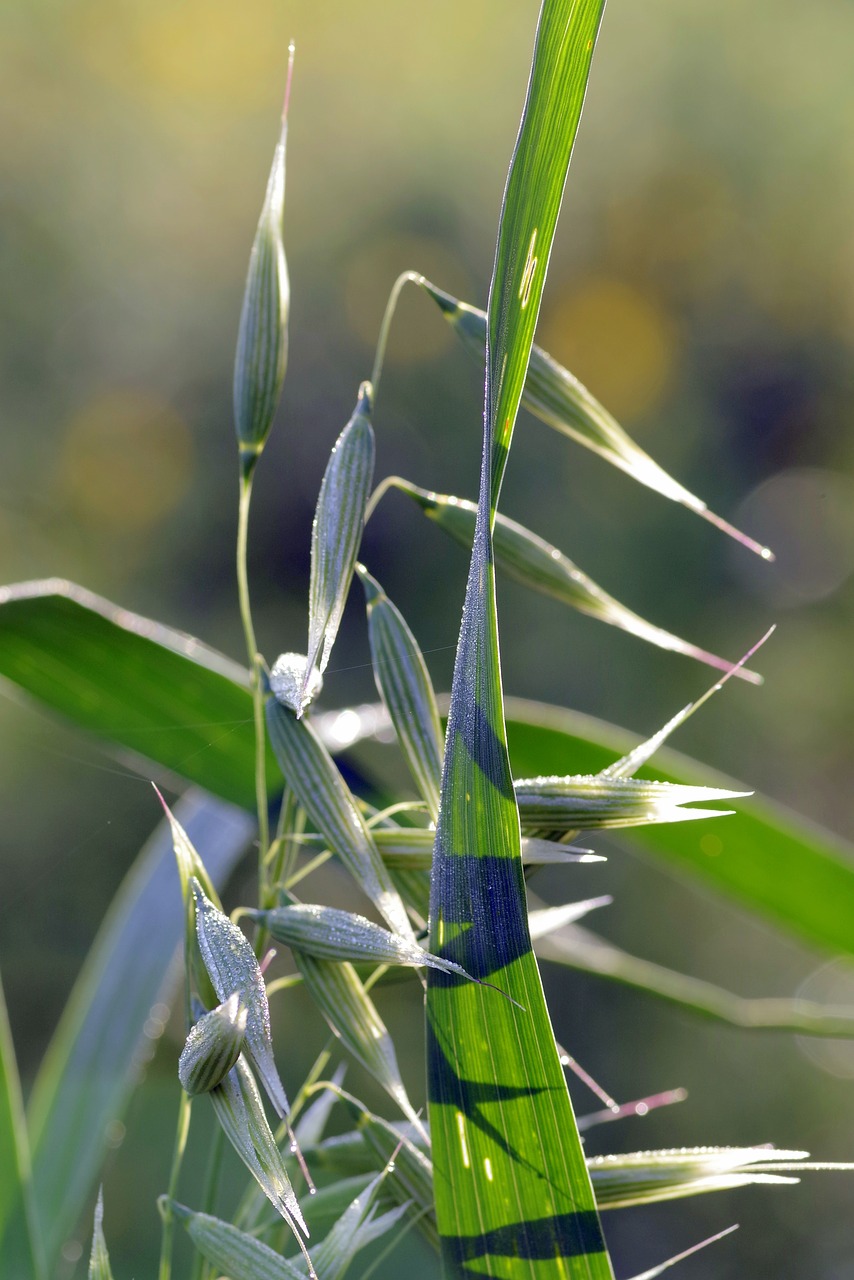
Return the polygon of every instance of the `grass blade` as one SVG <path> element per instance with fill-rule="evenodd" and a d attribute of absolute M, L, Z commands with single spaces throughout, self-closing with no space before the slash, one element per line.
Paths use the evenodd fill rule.
<path fill-rule="evenodd" d="M 534 344 L 521 399 L 522 406 L 543 422 L 596 453 L 637 481 L 663 496 L 684 506 L 768 561 L 774 558 L 770 551 L 709 510 L 705 503 L 676 481 L 633 441 L 612 416 L 579 381 L 542 349 Z M 414 276 L 416 281 L 436 302 L 466 348 L 481 361 L 486 348 L 487 316 L 482 310 L 459 301 L 422 277 Z"/>
<path fill-rule="evenodd" d="M 477 521 L 450 707 L 432 883 L 430 949 L 453 958 L 475 976 L 495 983 L 523 1006 L 525 1013 L 494 993 L 430 972 L 428 979 L 428 1079 L 437 1218 L 446 1269 L 451 1274 L 598 1280 L 612 1275 L 527 928 L 518 816 L 506 744 L 499 659 L 492 537 L 493 518 L 524 380 L 555 226 L 603 5 L 588 0 L 546 0 L 542 8 L 526 103 L 503 203 L 490 299 L 486 365 L 485 432 Z M 495 929 L 495 910 L 501 911 L 502 929 Z"/>
<path fill-rule="evenodd" d="M 379 584 L 362 565 L 356 565 L 366 595 L 370 644 L 375 678 L 379 692 L 388 711 L 400 746 L 412 775 L 434 821 L 438 814 L 443 749 L 441 728 L 435 696 L 426 665 L 416 640 L 401 614 L 385 594 Z"/>
<path fill-rule="evenodd" d="M 33 1177 L 48 1268 L 53 1268 L 63 1243 L 74 1228 L 97 1177 L 106 1147 L 108 1122 L 120 1118 L 143 1065 L 154 1048 L 152 1025 L 164 1026 L 176 974 L 172 962 L 184 938 L 185 918 L 168 823 L 161 822 L 126 878 L 104 922 L 70 998 L 35 1083 L 28 1110 L 33 1156 Z M 191 838 L 206 848 L 208 869 L 215 882 L 223 884 L 251 836 L 255 826 L 247 814 L 199 792 L 182 799 L 175 809 Z"/>
<path fill-rule="evenodd" d="M 381 858 L 363 817 L 333 760 L 309 723 L 295 718 L 294 714 L 271 697 L 267 703 L 267 720 L 271 744 L 287 783 L 312 822 L 381 913 L 393 932 L 415 941 L 404 905 Z"/>
<path fill-rule="evenodd" d="M 46 1275 L 39 1245 L 40 1237 L 33 1200 L 29 1144 L 25 1122 L 17 1062 L 9 1025 L 3 989 L 0 982 L 0 1274 L 32 1276 L 40 1280 Z"/>
<path fill-rule="evenodd" d="M 164 767 L 251 812 L 255 807 L 252 701 L 245 669 L 191 637 L 123 609 L 65 580 L 49 579 L 0 588 L 0 673 L 52 710 L 60 713 L 82 728 Z M 273 787 L 280 786 L 278 769 L 271 752 L 267 772 Z"/>
<path fill-rule="evenodd" d="M 558 600 L 593 618 L 619 628 L 664 650 L 681 654 L 728 673 L 733 670 L 733 664 L 648 622 L 611 596 L 555 547 L 516 522 L 498 513 L 492 535 L 496 567 L 521 584 Z M 431 520 L 462 545 L 470 547 L 473 541 L 477 509 L 472 502 L 422 489 L 402 479 L 394 478 L 394 486 L 414 500 Z M 762 683 L 761 676 L 740 666 L 734 673 L 751 683 Z"/>
<path fill-rule="evenodd" d="M 321 676 L 326 669 L 343 612 L 361 540 L 374 466 L 375 448 L 371 423 L 372 391 L 370 384 L 366 382 L 361 385 L 356 410 L 334 446 L 322 482 L 312 530 L 308 650 L 306 666 L 299 698 L 299 716 L 307 704 L 307 692 L 316 667 Z"/>
<path fill-rule="evenodd" d="M 120 608 L 60 579 L 0 588 L 0 673 L 41 703 L 102 738 L 136 754 L 136 767 L 151 773 L 143 758 L 206 786 L 212 793 L 252 811 L 255 807 L 252 703 L 246 670 L 196 640 Z M 854 915 L 854 845 L 772 801 L 759 796 L 743 802 L 716 837 L 714 858 L 704 850 L 702 828 L 671 827 L 635 828 L 629 838 L 658 860 L 707 885 L 783 930 L 833 954 L 854 955 L 850 922 Z M 546 772 L 561 758 L 583 772 L 596 773 L 639 744 L 636 735 L 566 709 L 508 699 L 508 735 L 515 771 L 522 776 Z M 372 704 L 317 718 L 334 749 L 349 748 L 388 725 L 385 710 Z M 687 785 L 716 783 L 735 792 L 745 788 L 692 759 L 666 749 L 657 754 L 656 774 Z M 282 791 L 281 772 L 271 751 L 266 772 L 271 797 Z"/>

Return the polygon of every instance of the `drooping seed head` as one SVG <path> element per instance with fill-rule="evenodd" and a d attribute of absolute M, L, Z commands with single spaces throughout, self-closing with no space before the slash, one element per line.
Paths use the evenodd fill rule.
<path fill-rule="evenodd" d="M 204 1016 L 191 1028 L 179 1060 L 178 1073 L 182 1087 L 190 1095 L 208 1092 L 220 1084 L 239 1056 L 245 1037 L 248 1009 L 239 992 L 234 992 L 226 1001 Z"/>

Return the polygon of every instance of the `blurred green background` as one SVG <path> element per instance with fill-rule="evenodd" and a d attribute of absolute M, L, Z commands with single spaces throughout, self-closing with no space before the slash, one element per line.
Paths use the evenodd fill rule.
<path fill-rule="evenodd" d="M 231 366 L 246 262 L 276 133 L 289 37 L 298 44 L 289 143 L 286 232 L 292 287 L 290 364 L 282 410 L 256 482 L 251 566 L 260 645 L 268 656 L 304 646 L 310 521 L 325 459 L 369 371 L 385 299 L 396 274 L 411 266 L 464 299 L 485 305 L 501 193 L 523 97 L 538 5 L 497 1 L 331 4 L 294 0 L 6 0 L 0 11 L 0 413 L 0 582 L 58 574 L 242 656 L 233 574 L 237 474 L 230 411 Z M 765 689 L 732 685 L 681 732 L 675 744 L 850 836 L 854 817 L 851 632 L 854 609 L 854 439 L 850 427 L 854 333 L 853 7 L 844 0 L 612 4 L 606 14 L 547 286 L 538 340 L 582 378 L 648 451 L 715 509 L 778 551 L 772 568 L 532 420 L 520 420 L 502 508 L 556 543 L 607 589 L 654 622 L 735 659 L 774 621 L 779 629 L 758 659 Z M 25 1082 L 32 1076 L 94 931 L 157 813 L 147 783 L 2 690 L 0 961 Z M 596 982 L 547 970 L 560 1040 L 620 1100 L 682 1084 L 691 1095 L 679 1108 L 590 1133 L 589 1150 L 770 1141 L 837 1161 L 854 1157 L 854 1053 L 842 1049 L 820 1066 L 789 1037 L 717 1030 Z M 736 1220 L 740 1233 L 683 1266 L 684 1276 L 842 1280 L 854 1254 L 850 1175 L 815 1176 L 797 1188 L 755 1190 L 605 1218 L 620 1276 L 630 1275 Z M 551 898 L 616 894 L 594 926 L 629 949 L 752 995 L 792 994 L 823 960 L 616 849 L 608 864 L 544 883 Z M 563 703 L 648 733 L 709 684 L 709 673 L 504 583 L 499 587 L 506 692 Z M 474 497 L 479 463 L 481 393 L 477 373 L 425 298 L 404 295 L 377 404 L 378 476 L 396 471 L 423 485 Z M 441 689 L 449 685 L 467 557 L 393 495 L 368 526 L 363 557 L 408 617 Z M 107 1228 L 117 1277 L 153 1274 L 157 1226 L 153 1198 L 165 1186 L 176 1100 L 174 1036 L 169 1028 L 106 1172 Z M 327 707 L 374 696 L 363 621 L 355 594 L 323 693 Z M 323 1037 L 297 999 L 283 1022 L 282 1071 L 291 1090 Z M 417 1044 L 413 1007 L 392 995 L 389 1017 Z M 68 1248 L 66 1276 L 82 1274 L 89 1224 Z M 415 1056 L 408 1068 L 417 1097 L 423 1068 Z M 380 1274 L 400 1274 L 402 1250 Z M 573 1088 L 581 1111 L 598 1105 Z"/>

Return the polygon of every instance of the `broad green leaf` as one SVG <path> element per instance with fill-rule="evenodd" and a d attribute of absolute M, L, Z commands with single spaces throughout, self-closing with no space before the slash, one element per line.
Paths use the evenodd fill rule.
<path fill-rule="evenodd" d="M 484 1274 L 509 1280 L 601 1280 L 612 1273 L 528 934 L 518 815 L 506 743 L 498 645 L 492 524 L 529 358 L 556 221 L 602 11 L 600 0 L 544 0 L 527 97 L 502 207 L 488 315 L 483 455 L 477 520 L 450 706 L 432 880 L 430 950 L 453 958 L 476 977 L 493 982 L 522 1005 L 524 1012 L 491 991 L 428 971 L 428 1087 L 437 1219 L 446 1270 L 452 1276 Z"/>
<path fill-rule="evenodd" d="M 756 796 L 738 801 L 737 812 L 712 828 L 691 824 L 631 829 L 618 837 L 639 849 L 654 862 L 713 889 L 793 935 L 834 954 L 854 955 L 851 921 L 854 917 L 854 845 L 765 798 Z M 508 734 L 514 769 L 526 773 L 560 766 L 596 773 L 630 751 L 639 740 L 632 734 L 580 713 L 517 699 L 507 700 Z M 667 747 L 655 754 L 655 776 L 688 785 L 703 784 L 741 791 L 740 784 Z"/>
<path fill-rule="evenodd" d="M 0 589 L 0 674 L 76 725 L 160 765 L 251 812 L 255 807 L 252 703 L 246 670 L 193 638 L 122 609 L 61 578 L 19 584 Z M 280 784 L 275 760 L 270 752 L 267 773 L 272 795 Z"/>
<path fill-rule="evenodd" d="M 308 701 L 307 692 L 316 666 L 321 676 L 326 669 L 345 605 L 361 540 L 374 466 L 375 450 L 373 429 L 371 425 L 372 389 L 369 382 L 361 384 L 356 409 L 333 448 L 322 482 L 312 529 L 308 648 L 307 662 L 300 695 L 299 715 Z"/>
<path fill-rule="evenodd" d="M 701 979 L 678 972 L 628 953 L 581 926 L 563 928 L 535 941 L 535 952 L 542 958 L 591 974 L 612 980 L 704 1017 L 743 1029 L 788 1031 L 803 1035 L 854 1038 L 854 1014 L 849 1007 L 824 1005 L 801 998 L 769 997 L 745 998 Z"/>
<path fill-rule="evenodd" d="M 351 964 L 319 959 L 295 950 L 294 959 L 312 997 L 335 1035 L 385 1090 L 411 1122 L 423 1132 L 420 1120 L 409 1099 L 402 1080 L 392 1039 L 364 985 Z"/>
<path fill-rule="evenodd" d="M 629 437 L 612 416 L 578 380 L 537 345 L 533 345 L 521 400 L 522 406 L 545 423 L 593 451 L 640 483 L 696 513 L 765 559 L 774 559 L 771 552 L 710 511 L 704 502 L 671 477 Z M 482 310 L 459 301 L 420 276 L 410 276 L 436 302 L 466 348 L 481 361 L 486 348 L 487 316 Z"/>
<path fill-rule="evenodd" d="M 88 1274 L 89 1280 L 113 1280 L 105 1237 L 103 1230 L 103 1192 L 100 1188 L 95 1209 L 93 1235 Z"/>
<path fill-rule="evenodd" d="M 31 1276 L 40 1280 L 45 1274 L 33 1201 L 29 1144 L 25 1121 L 17 1065 L 2 986 L 0 982 L 0 1276 Z"/>
<path fill-rule="evenodd" d="M 282 231 L 284 210 L 287 130 L 287 101 L 293 62 L 292 48 L 281 131 L 268 180 L 264 201 L 252 248 L 241 313 L 235 362 L 233 396 L 235 425 L 244 477 L 251 473 L 267 439 L 280 398 L 287 365 L 287 330 L 290 294 Z"/>
<path fill-rule="evenodd" d="M 271 744 L 287 784 L 308 816 L 366 894 L 374 903 L 393 931 L 414 940 L 404 905 L 380 856 L 367 825 L 346 784 L 325 746 L 307 721 L 297 719 L 293 713 L 272 697 L 267 702 L 267 722 Z"/>
<path fill-rule="evenodd" d="M 113 902 L 70 997 L 34 1085 L 28 1111 L 33 1157 L 33 1176 L 48 1270 L 53 1268 L 62 1245 L 74 1229 L 95 1182 L 106 1150 L 109 1126 L 121 1118 L 130 1095 L 166 1021 L 177 975 L 173 961 L 184 937 L 184 913 L 168 824 L 163 820 L 144 847 Z M 209 873 L 222 886 L 250 838 L 255 826 L 249 815 L 197 791 L 179 801 L 175 811 L 192 839 L 205 848 Z"/>
<path fill-rule="evenodd" d="M 361 564 L 356 565 L 366 596 L 370 644 L 374 674 L 378 690 L 388 711 L 400 746 L 412 775 L 434 821 L 438 814 L 443 748 L 441 725 L 431 680 L 417 641 L 399 611 L 388 598 L 378 583 Z"/>
<path fill-rule="evenodd" d="M 196 905 L 196 926 L 200 949 L 210 978 L 219 999 L 225 1001 L 236 992 L 246 1004 L 248 1013 L 245 1030 L 245 1051 L 255 1068 L 278 1115 L 283 1118 L 288 1114 L 289 1105 L 274 1061 L 269 1010 L 264 979 L 254 951 L 240 929 L 208 900 L 196 879 L 190 882 Z"/>
<path fill-rule="evenodd" d="M 498 513 L 493 532 L 493 548 L 497 568 L 521 584 L 558 600 L 593 618 L 614 626 L 662 649 L 678 653 L 728 673 L 733 664 L 650 623 L 623 605 L 604 590 L 559 550 L 520 524 Z M 400 478 L 394 478 L 394 485 L 413 500 L 431 520 L 463 546 L 470 547 L 474 537 L 477 509 L 470 501 L 422 489 Z M 762 676 L 740 667 L 735 674 L 753 683 L 761 683 Z"/>
<path fill-rule="evenodd" d="M 181 1222 L 198 1250 L 218 1271 L 226 1274 L 233 1280 L 305 1280 L 305 1271 L 258 1240 L 226 1222 L 207 1214 L 195 1212 L 174 1201 L 163 1199 L 160 1204 L 167 1205 L 177 1220 Z"/>
<path fill-rule="evenodd" d="M 0 589 L 0 672 L 47 708 L 57 711 L 81 727 L 193 781 L 201 781 L 214 794 L 254 812 L 252 703 L 245 670 L 200 642 L 115 606 L 65 581 L 49 580 Z M 635 829 L 628 839 L 659 861 L 695 878 L 785 931 L 833 954 L 854 955 L 850 922 L 854 915 L 854 845 L 770 800 L 759 796 L 739 802 L 738 813 L 715 828 L 716 841 L 707 842 L 703 827 Z M 510 699 L 507 704 L 513 767 L 518 774 L 546 773 L 558 768 L 595 774 L 638 744 L 638 738 L 627 731 L 569 710 Z M 384 710 L 373 704 L 318 716 L 318 726 L 334 750 L 352 746 L 388 725 Z M 716 784 L 741 792 L 746 789 L 695 760 L 665 749 L 656 756 L 655 775 L 688 785 Z M 271 797 L 281 790 L 281 772 L 271 751 L 268 757 L 268 785 Z"/>

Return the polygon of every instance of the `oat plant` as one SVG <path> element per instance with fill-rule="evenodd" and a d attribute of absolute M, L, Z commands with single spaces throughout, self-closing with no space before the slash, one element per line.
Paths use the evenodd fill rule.
<path fill-rule="evenodd" d="M 410 270 L 393 286 L 370 379 L 354 390 L 354 413 L 331 448 L 313 522 L 306 638 L 297 650 L 266 659 L 256 648 L 247 565 L 252 482 L 275 419 L 286 371 L 290 295 L 284 244 L 287 101 L 251 255 L 234 366 L 234 416 L 238 448 L 237 596 L 246 640 L 245 665 L 59 580 L 19 584 L 0 591 L 0 672 L 46 706 L 133 755 L 146 774 L 187 783 L 141 853 L 96 940 L 24 1109 L 5 1015 L 0 1017 L 0 1274 L 13 1280 L 47 1280 L 56 1273 L 64 1243 L 95 1210 L 89 1277 L 110 1278 L 110 1186 L 98 1191 L 108 1128 L 126 1109 L 153 1010 L 181 1007 L 185 1041 L 174 1062 L 178 1115 L 173 1154 L 164 1154 L 158 1280 L 171 1280 L 176 1234 L 193 1243 L 192 1279 L 276 1280 L 368 1274 L 358 1255 L 372 1244 L 392 1248 L 413 1230 L 436 1252 L 436 1274 L 527 1280 L 607 1280 L 614 1275 L 601 1213 L 755 1183 L 790 1183 L 812 1165 L 805 1151 L 707 1146 L 588 1158 L 580 1135 L 594 1125 L 680 1100 L 677 1090 L 623 1105 L 603 1094 L 601 1109 L 576 1118 L 566 1084 L 567 1067 L 598 1088 L 554 1037 L 536 956 L 609 978 L 719 1022 L 820 1036 L 854 1035 L 854 1011 L 784 999 L 750 1000 L 619 951 L 587 927 L 586 916 L 609 900 L 572 895 L 573 865 L 599 858 L 583 845 L 600 829 L 624 831 L 660 863 L 710 884 L 745 909 L 833 954 L 854 954 L 852 860 L 842 843 L 672 752 L 651 775 L 649 759 L 708 695 L 678 712 L 646 743 L 568 711 L 503 698 L 495 582 L 502 573 L 639 638 L 718 669 L 714 693 L 731 675 L 758 683 L 748 664 L 728 662 L 632 613 L 555 547 L 497 510 L 520 405 L 640 482 L 710 521 L 766 559 L 771 553 L 716 516 L 642 451 L 587 389 L 533 342 L 553 238 L 602 15 L 603 0 L 543 0 L 523 113 L 501 207 L 493 277 L 485 312 Z M 410 283 L 423 292 L 485 370 L 480 486 L 476 499 L 433 492 L 397 475 L 375 482 L 374 412 L 387 340 L 400 290 Z M 416 636 L 360 554 L 363 528 L 392 488 L 408 496 L 418 511 L 470 549 L 471 561 L 450 701 L 438 700 Z M 323 709 L 321 687 L 352 585 L 363 595 L 378 701 L 373 707 Z M 383 988 L 395 978 L 425 1010 L 426 1111 L 416 1082 L 405 1080 L 383 1012 Z M 294 1034 L 287 993 L 300 983 L 329 1029 L 328 1045 L 305 1080 L 294 1080 L 282 1045 Z M 219 1138 L 203 1187 L 188 1182 L 183 1165 L 197 1108 L 211 1108 Z M 226 915 L 219 892 L 249 845 L 258 869 L 255 898 Z M 373 790 L 359 794 L 338 759 L 391 730 L 395 745 L 373 753 Z M 353 882 L 351 910 L 323 903 L 311 876 L 334 858 Z M 217 1216 L 221 1163 L 236 1156 L 245 1168 L 245 1192 L 226 1217 Z M 359 1062 L 386 1094 L 381 1115 L 344 1084 L 344 1063 Z M 548 908 L 533 895 L 538 866 L 563 866 L 567 902 Z M 686 822 L 715 820 L 722 855 L 710 861 L 684 836 Z M 383 772 L 394 749 L 409 767 L 411 790 L 398 796 Z M 288 972 L 270 968 L 271 947 L 292 958 Z M 685 1253 L 634 1278 L 657 1276 Z M 343 1132 L 326 1137 L 333 1111 Z M 171 961 L 181 951 L 181 982 Z"/>

